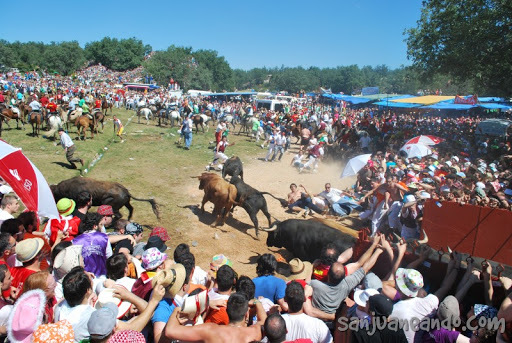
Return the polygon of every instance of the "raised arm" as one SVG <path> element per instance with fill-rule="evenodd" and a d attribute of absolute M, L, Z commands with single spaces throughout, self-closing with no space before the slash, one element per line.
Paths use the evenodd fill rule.
<path fill-rule="evenodd" d="M 492 267 L 489 262 L 484 261 L 482 264 L 482 271 L 484 287 L 484 293 L 485 301 L 486 305 L 492 306 L 493 288 L 491 276 L 492 274 Z"/>
<path fill-rule="evenodd" d="M 165 291 L 164 287 L 158 284 L 154 289 L 151 298 L 149 302 L 142 312 L 137 316 L 128 322 L 118 321 L 117 328 L 119 330 L 133 330 L 141 332 L 147 324 L 151 318 L 158 304 L 163 298 Z"/>

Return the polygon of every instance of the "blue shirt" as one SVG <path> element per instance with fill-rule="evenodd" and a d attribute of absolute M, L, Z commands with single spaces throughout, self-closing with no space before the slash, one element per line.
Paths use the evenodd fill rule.
<path fill-rule="evenodd" d="M 285 298 L 286 285 L 285 281 L 276 277 L 272 275 L 267 275 L 254 278 L 253 281 L 255 285 L 255 297 L 257 298 L 260 296 L 262 296 L 269 299 L 275 303 L 279 300 Z"/>
<path fill-rule="evenodd" d="M 152 323 L 161 322 L 167 323 L 176 306 L 173 302 L 173 299 L 163 298 L 165 299 L 161 300 L 157 306 L 151 319 Z"/>

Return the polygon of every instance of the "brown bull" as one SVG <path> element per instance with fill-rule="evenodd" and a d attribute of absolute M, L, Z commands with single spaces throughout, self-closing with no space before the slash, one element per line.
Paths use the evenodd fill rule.
<path fill-rule="evenodd" d="M 201 206 L 201 209 L 204 214 L 204 204 L 209 201 L 214 204 L 214 208 L 213 213 L 216 217 L 215 221 L 211 226 L 216 226 L 220 223 L 223 225 L 227 215 L 235 202 L 237 192 L 235 186 L 227 182 L 219 175 L 212 173 L 204 173 L 200 176 L 197 176 L 200 182 L 199 187 L 200 190 L 204 190 L 204 195 Z"/>

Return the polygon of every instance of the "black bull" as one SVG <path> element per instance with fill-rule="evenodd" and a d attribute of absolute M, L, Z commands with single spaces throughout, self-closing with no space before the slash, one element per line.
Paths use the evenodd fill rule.
<path fill-rule="evenodd" d="M 227 174 L 233 177 L 238 176 L 243 180 L 243 166 L 241 161 L 239 157 L 235 156 L 234 156 L 230 158 L 229 158 L 224 164 L 222 171 L 222 177 L 225 178 Z"/>
<path fill-rule="evenodd" d="M 112 206 L 116 218 L 121 218 L 120 210 L 124 205 L 129 211 L 128 219 L 131 219 L 133 212 L 133 208 L 130 203 L 131 199 L 139 201 L 146 201 L 150 203 L 154 212 L 158 219 L 160 219 L 158 206 L 153 199 L 139 199 L 132 196 L 126 187 L 117 182 L 101 181 L 83 177 L 76 177 L 62 181 L 56 185 L 51 185 L 50 187 L 56 202 L 62 198 L 67 198 L 76 200 L 80 192 L 85 191 L 89 192 L 92 197 L 92 206 L 108 205 Z"/>
<path fill-rule="evenodd" d="M 277 223 L 271 228 L 264 231 L 268 231 L 267 246 L 272 247 L 284 248 L 293 253 L 294 257 L 297 257 L 304 261 L 308 261 L 312 262 L 319 257 L 322 249 L 327 243 L 334 243 L 341 252 L 354 246 L 356 242 L 356 238 L 350 235 L 328 226 L 318 221 L 310 220 L 289 219 L 282 222 Z"/>
<path fill-rule="evenodd" d="M 260 192 L 247 184 L 237 176 L 232 176 L 230 183 L 234 185 L 237 189 L 236 204 L 237 204 L 246 210 L 255 227 L 256 235 L 258 238 L 259 222 L 258 224 L 257 214 L 260 210 L 264 213 L 269 223 L 269 228 L 271 225 L 271 218 L 267 206 L 266 200 L 263 195 L 268 194 L 280 202 L 282 206 L 286 206 L 287 204 L 286 200 L 278 198 L 267 192 Z"/>

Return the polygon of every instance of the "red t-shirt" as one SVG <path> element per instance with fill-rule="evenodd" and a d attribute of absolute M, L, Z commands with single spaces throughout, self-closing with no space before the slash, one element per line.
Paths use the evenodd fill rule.
<path fill-rule="evenodd" d="M 101 108 L 101 101 L 100 100 L 96 100 L 95 103 L 95 108 Z"/>
<path fill-rule="evenodd" d="M 11 292 L 10 289 L 6 289 L 8 290 L 2 292 L 2 295 L 4 299 L 10 298 L 9 297 Z M 11 271 L 11 269 L 7 263 L 5 261 L 1 260 L 0 261 L 0 265 L 6 265 L 9 271 Z"/>
<path fill-rule="evenodd" d="M 12 287 L 21 289 L 23 288 L 23 284 L 28 277 L 29 276 L 36 272 L 23 267 L 15 267 L 10 269 L 12 277 Z"/>

